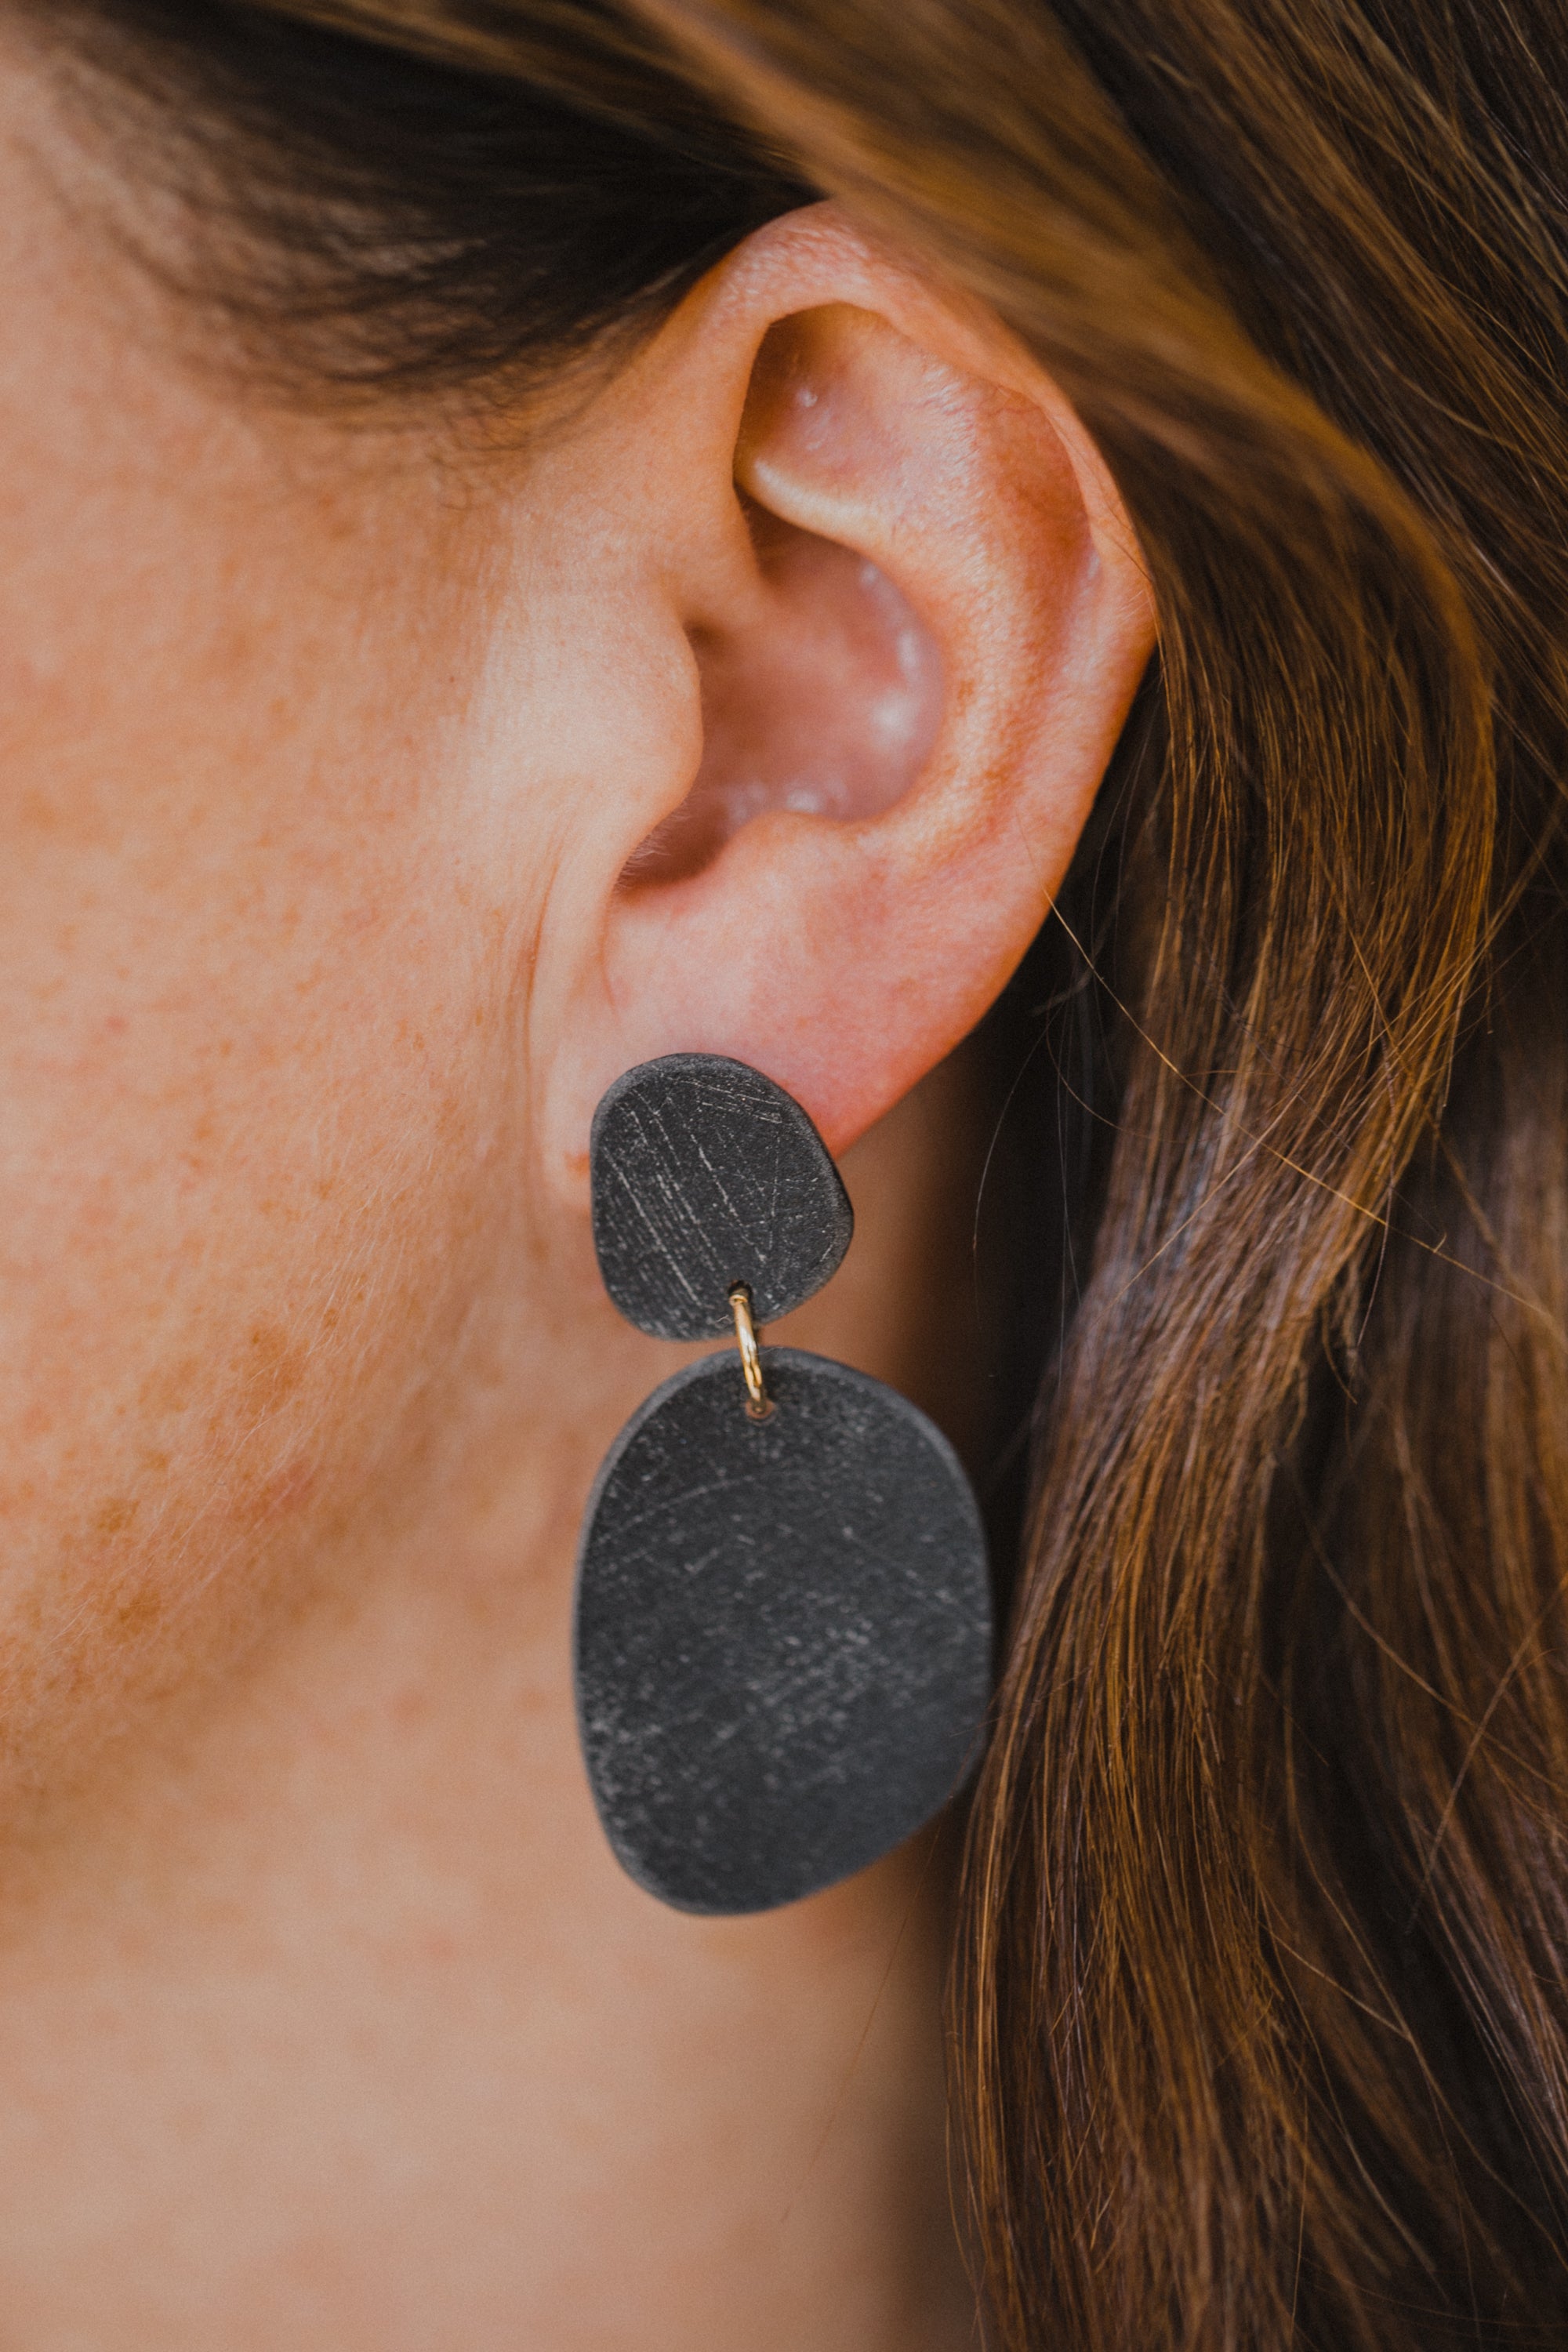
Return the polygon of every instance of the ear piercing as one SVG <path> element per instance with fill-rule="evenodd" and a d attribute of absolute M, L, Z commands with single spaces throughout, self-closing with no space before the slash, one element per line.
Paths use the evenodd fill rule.
<path fill-rule="evenodd" d="M 593 1227 L 600 1268 L 613 1303 L 641 1330 L 679 1340 L 733 1335 L 735 1346 L 680 1370 L 645 1402 L 616 1439 L 595 1481 L 580 1539 L 574 1643 L 578 1725 L 593 1796 L 612 1849 L 635 1881 L 675 1908 L 715 1916 L 763 1911 L 835 1884 L 897 1845 L 939 1811 L 977 1760 L 990 1697 L 994 1624 L 984 1536 L 973 1496 L 952 1447 L 922 1413 L 891 1389 L 829 1359 L 758 1344 L 757 1326 L 805 1302 L 836 1272 L 852 1236 L 852 1213 L 836 1168 L 804 1108 L 760 1072 L 717 1055 L 674 1055 L 631 1070 L 607 1091 L 592 1134 Z"/>

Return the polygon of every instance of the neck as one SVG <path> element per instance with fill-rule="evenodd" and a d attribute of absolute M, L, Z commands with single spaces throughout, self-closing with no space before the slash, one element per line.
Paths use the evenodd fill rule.
<path fill-rule="evenodd" d="M 938 2347 L 968 2340 L 944 2178 L 939 2006 L 944 1887 L 932 1847 L 909 1849 L 841 1889 L 778 1915 L 715 1923 L 664 1912 L 622 1878 L 602 1844 L 576 1759 L 566 1667 L 568 1524 L 555 1524 L 532 1577 L 474 1556 L 377 1589 L 374 1608 L 313 1611 L 47 1855 L 13 1874 L 0 1959 L 0 2046 L 12 2095 L 0 2114 L 0 2179 L 8 2221 L 7 2309 L 22 2341 L 160 2347 L 255 2340 L 416 2351 L 458 2331 L 464 2344 L 619 2347 Z"/>

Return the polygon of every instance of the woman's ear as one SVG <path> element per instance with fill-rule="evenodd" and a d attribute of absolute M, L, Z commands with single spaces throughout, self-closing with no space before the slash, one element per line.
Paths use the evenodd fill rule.
<path fill-rule="evenodd" d="M 581 1187 L 593 1105 L 622 1068 L 672 1049 L 721 1052 L 759 1066 L 802 1100 L 837 1151 L 871 1124 L 976 1023 L 1019 961 L 1060 884 L 1153 642 L 1152 605 L 1128 522 L 1093 446 L 1048 380 L 1001 330 L 865 243 L 826 205 L 762 230 L 702 283 L 561 455 L 572 486 L 555 508 L 581 516 L 580 580 L 621 533 L 616 631 L 603 630 L 600 740 L 625 744 L 621 772 L 588 778 L 559 850 L 535 966 L 532 1040 L 552 1171 L 574 1193 Z"/>

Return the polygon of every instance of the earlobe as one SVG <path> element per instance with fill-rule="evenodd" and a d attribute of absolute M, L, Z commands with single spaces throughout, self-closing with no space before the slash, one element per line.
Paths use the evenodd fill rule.
<path fill-rule="evenodd" d="M 593 1105 L 619 1070 L 674 1050 L 727 1054 L 766 1072 L 805 1105 L 836 1152 L 875 1120 L 973 1027 L 1019 961 L 1061 881 L 1153 641 L 1152 609 L 1127 523 L 1096 455 L 1047 383 L 997 330 L 994 350 L 918 280 L 815 215 L 763 231 L 764 253 L 732 257 L 733 279 L 699 290 L 640 425 L 668 456 L 669 581 L 703 707 L 702 760 L 678 802 L 596 880 L 603 926 L 575 976 L 551 1097 L 557 1176 L 580 1192 Z M 731 401 L 714 399 L 713 370 L 732 375 Z M 704 443 L 689 431 L 694 413 L 713 419 Z"/>

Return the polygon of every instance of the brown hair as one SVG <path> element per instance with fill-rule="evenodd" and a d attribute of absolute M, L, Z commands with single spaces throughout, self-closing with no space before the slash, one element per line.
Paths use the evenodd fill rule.
<path fill-rule="evenodd" d="M 268 228 L 267 302 L 322 373 L 384 386 L 546 370 L 619 320 L 646 319 L 747 228 L 813 189 L 832 192 L 994 305 L 1068 392 L 1115 472 L 1157 587 L 1160 663 L 1044 956 L 1058 959 L 1037 1066 L 1089 1103 L 1069 1216 L 1074 1285 L 1037 1416 L 1035 1495 L 994 1742 L 971 1817 L 953 2029 L 969 2183 L 998 2338 L 1013 2349 L 1541 2345 L 1568 2337 L 1568 861 L 1561 816 L 1568 713 L 1567 22 L 1557 0 L 113 0 L 116 22 L 243 122 L 250 215 Z M 1042 1166 L 1034 1214 L 1061 1213 Z"/>

